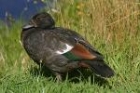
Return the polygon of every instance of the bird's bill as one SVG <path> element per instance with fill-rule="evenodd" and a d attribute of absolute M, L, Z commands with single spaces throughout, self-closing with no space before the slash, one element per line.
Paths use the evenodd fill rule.
<path fill-rule="evenodd" d="M 33 19 L 31 21 L 30 19 L 29 25 L 31 25 L 35 27 L 37 27 L 36 21 L 35 23 Z"/>
<path fill-rule="evenodd" d="M 37 26 L 33 20 L 32 19 L 29 23 L 23 26 L 23 29 L 28 29 L 33 27 L 37 27 Z"/>
<path fill-rule="evenodd" d="M 28 29 L 33 27 L 35 26 L 31 25 L 27 24 L 28 25 L 24 25 L 23 28 L 24 29 Z"/>

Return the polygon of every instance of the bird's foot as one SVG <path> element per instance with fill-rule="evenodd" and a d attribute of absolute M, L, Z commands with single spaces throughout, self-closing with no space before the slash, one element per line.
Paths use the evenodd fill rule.
<path fill-rule="evenodd" d="M 56 77 L 56 82 L 58 83 L 62 81 L 62 77 L 61 74 L 57 73 L 55 73 Z"/>

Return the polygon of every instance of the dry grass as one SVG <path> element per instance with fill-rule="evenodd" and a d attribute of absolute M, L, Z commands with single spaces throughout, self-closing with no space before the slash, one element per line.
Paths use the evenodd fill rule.
<path fill-rule="evenodd" d="M 44 77 L 40 74 L 34 75 L 31 71 L 32 68 L 35 67 L 33 62 L 29 58 L 23 49 L 20 43 L 20 34 L 21 28 L 23 24 L 22 22 L 18 22 L 14 24 L 11 28 L 6 27 L 6 26 L 1 24 L 0 29 L 0 93 L 18 93 L 22 91 L 24 93 L 54 93 L 54 92 L 67 93 L 99 93 L 138 93 L 140 92 L 139 88 L 140 84 L 140 36 L 140 2 L 137 0 L 62 0 L 57 4 L 58 12 L 51 12 L 55 19 L 58 27 L 60 26 L 72 29 L 76 31 L 82 35 L 95 47 L 102 53 L 104 53 L 105 59 L 108 63 L 115 71 L 116 75 L 112 78 L 108 80 L 110 86 L 106 85 L 101 86 L 97 83 L 91 83 L 90 77 L 88 80 L 82 80 L 78 83 L 70 82 L 67 80 L 57 85 L 53 80 L 49 80 Z"/>

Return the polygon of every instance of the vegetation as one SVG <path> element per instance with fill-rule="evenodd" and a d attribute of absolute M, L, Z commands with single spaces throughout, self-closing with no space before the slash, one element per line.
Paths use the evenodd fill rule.
<path fill-rule="evenodd" d="M 102 53 L 105 57 L 106 62 L 113 68 L 116 74 L 113 78 L 107 79 L 108 83 L 101 82 L 100 84 L 99 82 L 103 80 L 96 80 L 94 76 L 90 75 L 82 80 L 84 74 L 77 77 L 78 82 L 75 82 L 70 79 L 66 78 L 63 82 L 55 82 L 53 76 L 48 77 L 44 75 L 40 69 L 28 56 L 25 52 L 21 44 L 20 40 L 20 36 L 21 30 L 23 23 L 22 21 L 18 21 L 10 27 L 8 27 L 1 22 L 0 31 L 0 93 L 140 93 L 140 43 L 140 2 L 137 0 L 62 0 L 57 4 L 58 12 L 51 12 L 51 13 L 56 21 L 57 26 L 60 26 L 72 29 L 76 31 L 82 35 L 96 48 Z"/>

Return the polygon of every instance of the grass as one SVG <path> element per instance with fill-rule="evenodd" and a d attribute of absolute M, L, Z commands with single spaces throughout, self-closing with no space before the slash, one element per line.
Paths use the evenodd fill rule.
<path fill-rule="evenodd" d="M 140 93 L 139 85 L 140 87 L 140 30 L 140 6 L 140 2 L 135 0 L 129 0 L 129 2 L 125 0 L 118 1 L 112 0 L 68 0 L 62 0 L 58 5 L 58 12 L 51 12 L 51 13 L 56 21 L 57 26 L 60 26 L 72 29 L 76 31 L 82 35 L 96 48 L 102 53 L 105 57 L 106 62 L 113 68 L 115 72 L 115 76 L 109 79 L 106 79 L 108 83 L 102 83 L 104 82 L 98 83 L 103 80 L 97 80 L 94 76 L 90 75 L 83 79 L 82 73 L 78 78 L 78 82 L 74 82 L 67 78 L 62 82 L 59 83 L 55 82 L 53 76 L 45 77 L 41 72 L 39 68 L 28 56 L 25 52 L 20 42 L 20 35 L 23 22 L 19 21 L 15 22 L 11 27 L 8 27 L 2 23 L 0 27 L 0 93 Z"/>

